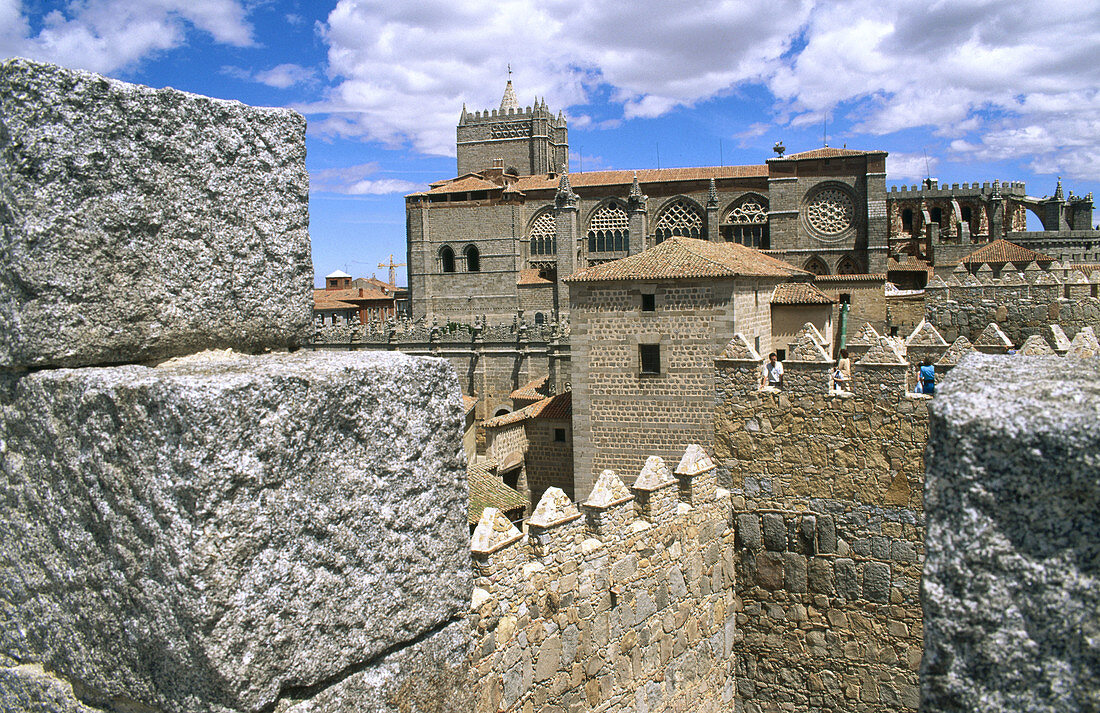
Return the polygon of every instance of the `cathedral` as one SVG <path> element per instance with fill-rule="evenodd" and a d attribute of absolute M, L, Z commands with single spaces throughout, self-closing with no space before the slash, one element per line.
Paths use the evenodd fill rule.
<path fill-rule="evenodd" d="M 470 112 L 463 106 L 457 128 L 457 177 L 432 183 L 428 190 L 406 196 L 408 264 L 412 317 L 467 322 L 479 315 L 493 322 L 510 320 L 521 310 L 535 322 L 566 318 L 569 310 L 567 277 L 581 269 L 636 254 L 675 236 L 732 242 L 756 248 L 815 275 L 876 275 L 885 280 L 892 269 L 904 264 L 950 269 L 979 245 L 1003 237 L 1069 262 L 1100 261 L 1100 241 L 1092 227 L 1092 196 L 1064 195 L 1060 180 L 1053 197 L 1029 198 L 1021 182 L 941 185 L 929 178 L 920 186 L 886 189 L 886 152 L 827 147 L 786 155 L 777 147 L 777 156 L 757 165 L 601 171 L 568 173 L 568 123 L 560 110 L 555 116 L 544 99 L 522 108 L 509 79 L 499 109 Z M 1042 221 L 1044 231 L 1027 232 L 1029 209 Z"/>

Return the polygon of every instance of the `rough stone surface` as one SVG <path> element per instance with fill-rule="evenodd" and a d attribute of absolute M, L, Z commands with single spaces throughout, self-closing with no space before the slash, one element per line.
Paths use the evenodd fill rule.
<path fill-rule="evenodd" d="M 1100 436 L 1100 359 L 1068 360 L 1056 357 L 1016 357 L 1011 359 L 974 355 L 962 360 L 940 387 L 934 400 L 925 500 L 928 521 L 922 598 L 925 615 L 925 654 L 922 666 L 922 711 L 1059 711 L 1100 709 L 1100 689 L 1096 684 L 1100 663 Z"/>
<path fill-rule="evenodd" d="M 0 376 L 0 637 L 0 700 L 19 694 L 10 670 L 39 664 L 53 677 L 72 684 L 85 705 L 125 711 L 258 711 L 304 700 L 364 681 L 416 696 L 429 684 L 417 661 L 443 677 L 437 660 L 453 661 L 457 638 L 444 632 L 468 608 L 471 585 L 459 392 L 454 372 L 445 362 L 392 355 L 316 353 L 248 357 L 214 351 L 160 365 L 48 370 Z"/>
<path fill-rule="evenodd" d="M 257 108 L 168 89 L 153 89 L 23 59 L 0 61 L 0 334 L 0 368 L 99 365 L 160 359 L 217 347 L 251 351 L 291 346 L 306 338 L 311 318 L 312 267 L 308 229 L 308 175 L 305 167 L 304 118 L 290 110 Z"/>

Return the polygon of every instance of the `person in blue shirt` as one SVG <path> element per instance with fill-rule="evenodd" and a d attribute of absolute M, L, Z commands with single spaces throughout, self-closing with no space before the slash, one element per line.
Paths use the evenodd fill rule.
<path fill-rule="evenodd" d="M 930 358 L 925 358 L 922 363 L 919 370 L 919 377 L 921 385 L 921 391 L 923 394 L 930 395 L 934 394 L 935 388 L 935 371 L 934 366 Z"/>

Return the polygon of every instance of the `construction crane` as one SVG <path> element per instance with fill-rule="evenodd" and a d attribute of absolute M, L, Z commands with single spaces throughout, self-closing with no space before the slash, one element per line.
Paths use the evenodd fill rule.
<path fill-rule="evenodd" d="M 389 258 L 389 263 L 379 263 L 378 268 L 384 268 L 388 267 L 389 271 L 389 284 L 396 286 L 396 272 L 394 268 L 407 265 L 404 263 L 394 263 L 394 257 L 392 253 Z"/>

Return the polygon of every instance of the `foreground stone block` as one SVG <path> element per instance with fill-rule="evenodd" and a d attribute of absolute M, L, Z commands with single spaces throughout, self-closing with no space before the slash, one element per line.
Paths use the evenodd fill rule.
<path fill-rule="evenodd" d="M 99 709 L 143 711 L 259 711 L 294 705 L 303 710 L 396 710 L 397 699 L 461 701 L 465 646 L 464 618 L 471 592 L 464 465 L 460 437 L 461 406 L 456 376 L 447 362 L 392 354 L 334 353 L 246 356 L 209 352 L 151 368 L 137 365 L 0 375 L 0 706 L 47 680 L 51 697 L 70 686 L 82 703 Z"/>
<path fill-rule="evenodd" d="M 933 402 L 925 501 L 927 527 L 923 590 L 925 649 L 922 667 L 922 711 L 1100 711 L 1100 617 L 1100 387 L 1100 359 L 1070 360 L 1059 357 L 1001 357 L 974 355 L 964 358 L 939 388 Z"/>
<path fill-rule="evenodd" d="M 308 175 L 305 168 L 304 118 L 290 110 L 257 108 L 168 89 L 153 89 L 22 59 L 0 61 L 0 335 L 0 369 L 52 366 L 85 366 L 150 360 L 217 347 L 251 351 L 294 345 L 303 340 L 311 318 L 312 267 L 308 231 Z"/>

